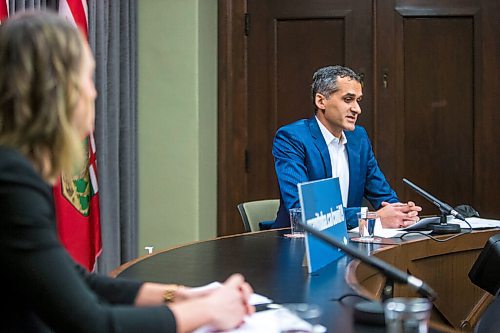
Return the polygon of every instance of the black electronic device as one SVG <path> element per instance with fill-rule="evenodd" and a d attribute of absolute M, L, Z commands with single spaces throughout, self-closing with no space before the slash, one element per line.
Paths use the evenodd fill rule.
<path fill-rule="evenodd" d="M 468 275 L 471 281 L 482 289 L 496 296 L 500 288 L 500 234 L 495 235 L 490 237 L 483 248 L 477 259 L 473 265 Z"/>
<path fill-rule="evenodd" d="M 466 218 L 471 217 L 480 217 L 479 212 L 469 205 L 465 204 L 463 204 L 455 207 L 454 209 Z"/>
<path fill-rule="evenodd" d="M 449 205 L 436 198 L 424 190 L 405 178 L 403 178 L 403 182 L 409 186 L 419 194 L 437 206 L 441 212 L 440 223 L 430 224 L 429 227 L 434 233 L 441 234 L 457 233 L 461 232 L 461 228 L 459 224 L 447 223 L 447 215 L 451 215 L 458 219 L 466 222 L 464 216 L 458 212 L 453 208 Z"/>
<path fill-rule="evenodd" d="M 316 229 L 302 222 L 299 222 L 306 232 L 334 247 L 341 249 L 345 253 L 378 270 L 386 277 L 386 285 L 384 289 L 382 297 L 384 298 L 384 293 L 386 289 L 391 290 L 388 292 L 392 293 L 392 286 L 393 282 L 402 283 L 408 285 L 424 297 L 433 300 L 437 298 L 435 291 L 421 280 L 404 272 L 380 259 L 366 254 L 359 250 L 353 247 L 343 243 Z M 380 302 L 373 301 L 373 302 L 368 301 L 366 302 L 360 302 L 355 305 L 354 314 L 355 320 L 365 323 L 383 325 L 384 323 L 384 317 L 383 308 Z"/>

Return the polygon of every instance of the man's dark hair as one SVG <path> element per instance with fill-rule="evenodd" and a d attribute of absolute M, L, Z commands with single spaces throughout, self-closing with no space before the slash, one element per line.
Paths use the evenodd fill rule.
<path fill-rule="evenodd" d="M 339 90 L 337 83 L 338 83 L 338 77 L 342 78 L 347 77 L 361 83 L 361 77 L 350 68 L 337 65 L 333 66 L 329 66 L 318 69 L 313 75 L 312 86 L 311 84 L 312 102 L 316 111 L 315 96 L 318 92 L 327 98 L 332 94 Z"/>

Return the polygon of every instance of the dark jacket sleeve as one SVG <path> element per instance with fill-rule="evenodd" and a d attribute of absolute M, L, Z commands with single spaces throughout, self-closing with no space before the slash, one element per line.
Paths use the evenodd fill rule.
<path fill-rule="evenodd" d="M 143 282 L 122 278 L 114 278 L 100 274 L 90 273 L 83 267 L 76 263 L 75 264 L 75 268 L 84 279 L 89 287 L 101 298 L 112 304 L 133 304 L 139 289 L 142 286 Z"/>
<path fill-rule="evenodd" d="M 130 305 L 118 305 L 110 303 L 131 304 L 141 283 L 125 281 L 113 281 L 109 278 L 90 274 L 82 277 L 82 273 L 59 242 L 56 231 L 51 190 L 36 173 L 28 162 L 18 154 L 7 153 L 0 148 L 0 265 L 2 269 L 1 282 L 6 290 L 2 299 L 3 303 L 8 305 L 6 312 L 2 312 L 2 326 L 11 331 L 21 331 L 20 327 L 39 327 L 29 331 L 42 331 L 41 327 L 47 327 L 56 332 L 176 332 L 175 318 L 170 310 L 164 306 L 138 308 Z"/>

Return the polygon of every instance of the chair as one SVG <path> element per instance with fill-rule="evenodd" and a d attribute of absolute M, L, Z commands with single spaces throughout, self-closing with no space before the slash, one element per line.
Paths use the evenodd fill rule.
<path fill-rule="evenodd" d="M 261 228 L 262 222 L 274 222 L 279 208 L 280 200 L 278 199 L 269 199 L 265 200 L 261 200 L 241 203 L 237 205 L 238 210 L 242 218 L 244 226 L 246 232 L 250 232 L 262 230 Z M 268 226 L 270 223 L 267 223 Z"/>

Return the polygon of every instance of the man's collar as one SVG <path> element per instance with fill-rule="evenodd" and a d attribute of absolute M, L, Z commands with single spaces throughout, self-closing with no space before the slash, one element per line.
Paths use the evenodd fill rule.
<path fill-rule="evenodd" d="M 347 139 L 344 133 L 344 131 L 341 132 L 341 138 L 339 139 L 334 136 L 321 122 L 317 117 L 316 115 L 315 118 L 318 124 L 320 130 L 327 145 L 328 145 L 333 142 L 337 142 L 340 144 L 344 145 L 347 143 Z"/>

